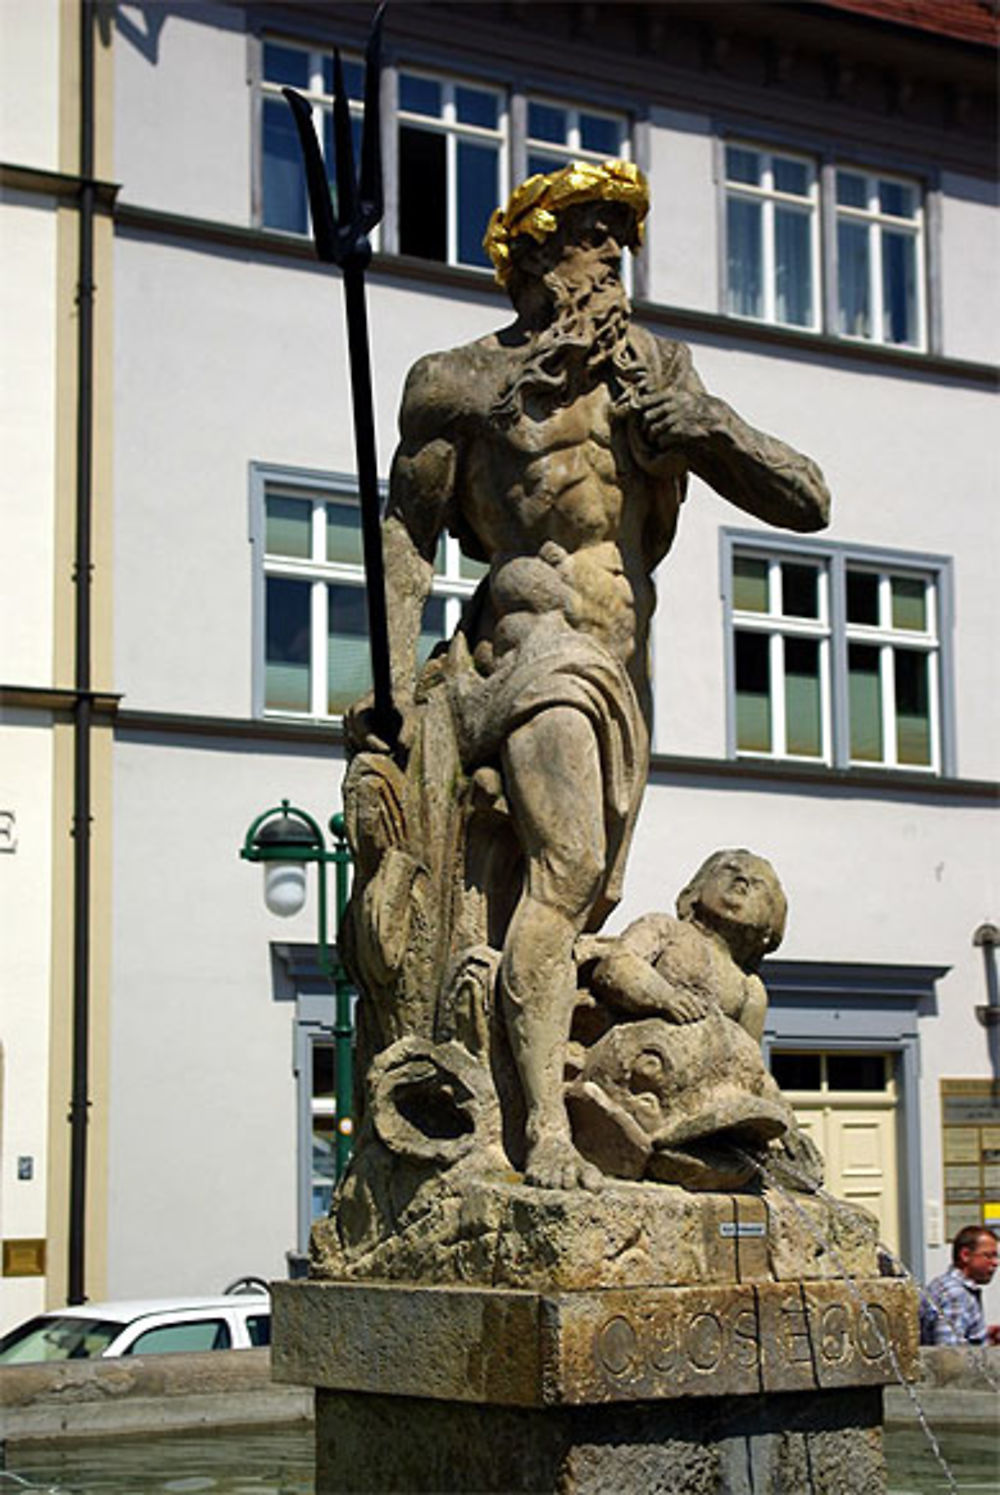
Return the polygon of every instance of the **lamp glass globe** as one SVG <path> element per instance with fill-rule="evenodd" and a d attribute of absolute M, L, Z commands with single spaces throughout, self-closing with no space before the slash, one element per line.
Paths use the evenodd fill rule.
<path fill-rule="evenodd" d="M 264 895 L 266 906 L 271 913 L 281 917 L 289 917 L 301 911 L 306 901 L 306 870 L 303 864 L 277 862 L 266 864 L 264 874 Z"/>

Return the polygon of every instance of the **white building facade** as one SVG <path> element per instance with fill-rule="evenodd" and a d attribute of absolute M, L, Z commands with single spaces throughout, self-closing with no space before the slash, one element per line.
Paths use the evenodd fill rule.
<path fill-rule="evenodd" d="M 790 897 L 790 930 L 770 969 L 769 1047 L 775 1071 L 825 1153 L 833 1189 L 877 1210 L 887 1244 L 925 1277 L 941 1269 L 958 1225 L 1000 1215 L 996 1030 L 975 1011 L 995 1001 L 996 831 L 995 373 L 1000 302 L 995 156 L 995 46 L 980 7 L 936 7 L 902 25 L 892 0 L 832 5 L 400 5 L 387 13 L 382 123 L 388 205 L 368 279 L 380 472 L 388 475 L 402 379 L 418 355 L 484 334 L 510 317 L 479 247 L 486 215 L 524 175 L 581 156 L 630 155 L 648 174 L 653 199 L 646 248 L 630 273 L 637 319 L 688 344 L 710 390 L 820 462 L 835 500 L 830 528 L 809 540 L 765 528 L 693 481 L 673 550 L 660 570 L 652 652 L 655 701 L 654 759 L 615 929 L 649 908 L 669 909 L 691 871 L 717 846 L 746 845 L 772 860 Z M 369 5 L 114 4 L 94 19 L 95 282 L 91 682 L 81 692 L 73 611 L 73 446 L 78 417 L 73 312 L 80 210 L 78 5 L 1 0 L 14 105 L 3 119 L 4 323 L 16 339 L 17 367 L 5 356 L 4 530 L 12 580 L 2 600 L 0 829 L 3 908 L 2 1323 L 66 1296 L 71 1256 L 89 1297 L 216 1289 L 240 1274 L 281 1275 L 330 1193 L 333 999 L 315 964 L 315 906 L 283 924 L 263 909 L 257 874 L 236 855 L 252 819 L 285 796 L 324 822 L 337 808 L 344 758 L 339 713 L 366 685 L 365 624 L 341 283 L 314 260 L 284 83 L 306 92 L 327 139 L 334 42 L 343 47 L 348 91 L 357 100 Z M 89 950 L 74 937 L 73 800 L 81 735 L 90 740 Z M 85 1224 L 68 1204 L 74 1165 L 65 1123 L 85 995 L 88 1111 Z M 449 630 L 480 572 L 447 541 L 424 622 L 428 644 Z"/>

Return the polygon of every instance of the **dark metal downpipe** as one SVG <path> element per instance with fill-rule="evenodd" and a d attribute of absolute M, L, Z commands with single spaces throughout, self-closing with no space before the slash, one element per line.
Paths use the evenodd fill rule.
<path fill-rule="evenodd" d="M 72 1086 L 69 1115 L 70 1135 L 70 1174 L 67 1303 L 85 1302 L 89 1092 L 91 857 L 92 610 L 92 564 L 94 227 L 96 188 L 94 179 L 95 41 L 93 0 L 80 0 L 80 106 L 77 318 L 77 377 L 75 595 L 75 655 L 73 859 L 73 945 Z"/>

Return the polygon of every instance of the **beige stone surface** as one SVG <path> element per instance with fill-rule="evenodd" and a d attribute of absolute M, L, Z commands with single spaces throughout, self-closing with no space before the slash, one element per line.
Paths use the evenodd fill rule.
<path fill-rule="evenodd" d="M 470 1283 L 535 1289 L 641 1285 L 828 1280 L 847 1272 L 862 1279 L 878 1275 L 877 1222 L 866 1212 L 816 1196 L 792 1197 L 776 1189 L 757 1195 L 691 1192 L 679 1186 L 609 1180 L 599 1192 L 538 1189 L 510 1177 L 482 1178 L 468 1159 L 442 1175 L 428 1168 L 419 1186 L 403 1189 L 393 1160 L 373 1144 L 345 1183 L 335 1214 L 313 1226 L 311 1274 L 319 1279 Z"/>
<path fill-rule="evenodd" d="M 830 1389 L 887 1383 L 915 1374 L 918 1362 L 914 1289 L 901 1281 L 878 1279 L 858 1283 L 709 1285 L 681 1288 L 608 1288 L 564 1293 L 380 1284 L 276 1283 L 274 1378 L 335 1389 L 496 1405 L 547 1406 Z"/>

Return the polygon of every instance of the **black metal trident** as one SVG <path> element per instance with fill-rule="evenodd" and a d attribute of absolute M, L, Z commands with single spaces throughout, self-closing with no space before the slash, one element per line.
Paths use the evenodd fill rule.
<path fill-rule="evenodd" d="M 334 51 L 333 131 L 335 156 L 337 209 L 335 218 L 329 185 L 308 102 L 291 88 L 282 89 L 294 115 L 303 154 L 316 250 L 319 260 L 340 266 L 343 274 L 353 406 L 374 697 L 372 719 L 377 734 L 393 751 L 398 743 L 401 720 L 392 700 L 384 570 L 381 539 L 371 375 L 364 278 L 372 254 L 368 234 L 383 215 L 379 96 L 381 32 L 384 4 L 376 12 L 367 45 L 360 175 L 356 179 L 350 113 L 339 50 Z"/>

